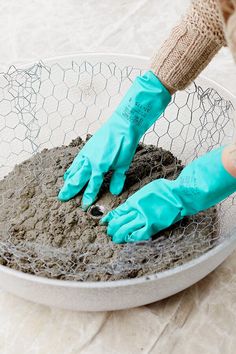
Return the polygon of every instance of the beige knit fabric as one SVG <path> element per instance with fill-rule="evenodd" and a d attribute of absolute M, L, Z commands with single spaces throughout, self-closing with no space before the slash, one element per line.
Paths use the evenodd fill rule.
<path fill-rule="evenodd" d="M 172 31 L 169 38 L 165 41 L 157 53 L 153 56 L 151 68 L 167 88 L 172 92 L 183 89 L 204 69 L 221 47 L 227 45 L 226 39 L 230 38 L 236 34 L 232 29 L 234 26 L 230 25 L 231 33 L 228 29 L 228 24 L 231 20 L 235 25 L 235 18 L 233 19 L 232 15 L 236 15 L 236 5 L 234 9 L 235 0 L 208 0 L 193 0 L 191 5 L 183 19 Z M 229 40 L 233 48 L 234 40 Z M 225 7 L 225 13 L 221 10 Z"/>
<path fill-rule="evenodd" d="M 224 25 L 225 37 L 229 47 L 234 57 L 235 63 L 236 61 L 236 0 L 219 0 L 219 3 L 222 15 L 224 21 Z"/>

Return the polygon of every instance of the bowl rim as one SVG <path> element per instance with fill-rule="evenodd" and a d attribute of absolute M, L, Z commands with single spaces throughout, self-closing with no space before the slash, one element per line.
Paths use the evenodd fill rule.
<path fill-rule="evenodd" d="M 59 287 L 80 288 L 88 289 L 105 288 L 113 288 L 137 285 L 149 281 L 156 281 L 165 278 L 169 278 L 176 274 L 181 273 L 195 267 L 201 263 L 213 257 L 217 254 L 224 251 L 232 244 L 231 253 L 236 249 L 236 226 L 227 238 L 226 236 L 223 241 L 205 253 L 181 265 L 159 272 L 148 275 L 144 275 L 137 278 L 130 278 L 118 280 L 98 281 L 81 281 L 57 279 L 52 279 L 37 275 L 26 273 L 0 264 L 0 272 L 26 281 Z M 33 65 L 37 62 L 47 62 L 78 57 L 100 57 L 133 58 L 137 60 L 143 61 L 143 64 L 148 64 L 150 58 L 146 56 L 136 55 L 133 54 L 109 52 L 110 53 L 102 52 L 78 52 L 67 55 L 55 56 L 29 62 L 20 63 L 19 65 L 16 63 L 9 64 L 9 68 L 12 64 L 18 68 L 24 68 Z M 222 92 L 226 93 L 232 99 L 230 99 L 236 107 L 236 96 L 222 85 L 204 75 L 199 75 L 195 80 L 201 80 L 204 82 L 212 84 Z"/>
<path fill-rule="evenodd" d="M 98 52 L 88 51 L 82 52 L 76 52 L 65 55 L 63 55 L 48 57 L 41 59 L 37 58 L 29 60 L 23 59 L 19 62 L 12 62 L 8 63 L 7 68 L 13 66 L 17 66 L 17 68 L 23 68 L 34 65 L 37 63 L 51 62 L 51 61 L 67 59 L 71 58 L 72 59 L 76 57 L 102 57 L 100 56 L 106 57 L 127 58 L 131 58 L 142 61 L 144 65 L 150 63 L 150 57 L 142 55 L 114 52 Z M 228 89 L 216 81 L 210 78 L 203 74 L 199 74 L 195 80 L 202 79 L 211 83 L 212 83 L 231 97 L 233 101 L 236 101 L 236 96 Z"/>

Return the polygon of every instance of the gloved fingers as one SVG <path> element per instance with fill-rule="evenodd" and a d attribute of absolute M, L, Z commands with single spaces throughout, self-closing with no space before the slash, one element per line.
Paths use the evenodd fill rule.
<path fill-rule="evenodd" d="M 76 195 L 78 194 L 88 181 L 90 177 L 91 173 L 91 168 L 89 162 L 85 159 L 80 169 L 73 174 L 74 175 L 70 174 L 66 180 L 62 188 L 59 193 L 58 198 L 59 200 L 63 201 L 67 201 L 72 198 Z"/>
<path fill-rule="evenodd" d="M 133 232 L 126 235 L 125 238 L 125 242 L 131 243 L 132 242 L 136 242 L 145 241 L 150 239 L 152 235 L 151 232 L 151 230 L 146 227 L 148 226 L 144 226 L 136 230 L 133 230 Z"/>
<path fill-rule="evenodd" d="M 82 208 L 85 210 L 94 202 L 100 189 L 103 182 L 104 177 L 103 173 L 102 173 L 96 172 L 98 173 L 92 173 L 90 180 L 86 189 L 83 195 L 82 202 Z"/>
<path fill-rule="evenodd" d="M 124 184 L 126 178 L 125 171 L 114 170 L 110 183 L 110 191 L 113 195 L 117 195 L 121 193 L 123 188 Z"/>
<path fill-rule="evenodd" d="M 130 208 L 125 202 L 118 207 L 117 208 L 112 210 L 105 215 L 100 221 L 100 224 L 104 224 L 109 223 L 112 219 L 120 217 L 122 215 L 127 214 L 130 210 Z"/>
<path fill-rule="evenodd" d="M 137 217 L 127 223 L 122 225 L 113 236 L 111 240 L 115 243 L 119 243 L 130 242 L 128 237 L 130 236 L 128 235 L 135 233 L 133 232 L 137 232 L 143 228 L 144 228 L 145 223 L 143 218 L 141 217 Z"/>
<path fill-rule="evenodd" d="M 134 211 L 132 211 L 128 213 L 120 216 L 121 217 L 114 217 L 109 223 L 107 229 L 107 233 L 109 236 L 113 236 L 123 225 L 128 223 L 134 219 L 137 213 Z"/>
<path fill-rule="evenodd" d="M 84 162 L 84 157 L 83 157 L 79 155 L 81 154 L 77 155 L 70 166 L 66 171 L 64 174 L 63 179 L 64 177 L 64 181 L 70 176 L 68 175 L 72 175 L 74 174 L 80 169 Z"/>

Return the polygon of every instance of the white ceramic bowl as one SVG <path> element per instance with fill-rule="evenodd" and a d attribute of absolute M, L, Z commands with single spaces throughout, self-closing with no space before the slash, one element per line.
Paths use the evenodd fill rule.
<path fill-rule="evenodd" d="M 42 124 L 43 118 L 39 113 L 30 137 L 34 142 L 16 156 L 10 153 L 12 146 L 12 140 L 5 147 L 0 168 L 0 178 L 13 168 L 14 164 L 21 161 L 44 148 L 56 146 L 69 142 L 78 135 L 84 135 L 89 132 L 93 133 L 111 113 L 130 84 L 137 74 L 144 70 L 148 69 L 148 58 L 126 55 L 104 54 L 86 54 L 44 60 L 42 64 L 28 65 L 24 68 L 10 68 L 8 74 L 11 78 L 15 75 L 23 75 L 23 81 L 32 78 L 31 83 L 34 87 L 34 95 L 30 97 L 39 105 L 42 92 L 50 91 L 49 83 L 46 68 L 50 71 L 50 79 L 57 88 L 56 95 L 64 102 L 57 107 L 57 112 L 60 125 L 53 126 L 57 120 L 49 118 L 54 116 L 52 109 L 47 118 Z M 79 282 L 49 279 L 31 275 L 0 266 L 0 284 L 3 289 L 26 299 L 39 303 L 71 310 L 92 311 L 114 310 L 134 307 L 154 302 L 174 294 L 190 286 L 204 277 L 212 271 L 224 261 L 236 247 L 236 233 L 232 223 L 232 215 L 236 208 L 231 197 L 221 205 L 219 212 L 221 219 L 221 242 L 205 254 L 181 266 L 146 277 L 108 282 Z M 178 93 L 164 114 L 165 118 L 158 120 L 154 128 L 152 127 L 144 139 L 145 143 L 154 143 L 171 150 L 185 163 L 200 155 L 212 147 L 228 142 L 232 139 L 233 131 L 233 120 L 229 120 L 234 112 L 235 97 L 214 82 L 202 77 L 185 91 Z M 82 115 L 70 113 L 63 95 L 64 84 L 69 88 L 73 105 L 77 105 L 82 111 L 81 100 L 87 108 Z M 22 119 L 30 114 L 35 117 L 35 103 L 25 111 L 21 106 L 23 114 Z M 180 124 L 187 126 L 181 139 L 178 131 Z M 104 95 L 100 93 L 104 84 L 104 78 L 108 89 L 108 94 Z M 76 82 L 73 72 L 80 70 L 80 81 Z M 200 105 L 192 101 L 192 96 L 195 91 L 195 101 L 199 98 Z M 49 99 L 47 104 L 49 108 L 55 103 L 53 99 Z M 170 123 L 168 133 L 164 134 L 166 122 Z M 209 124 L 208 128 L 202 130 L 201 125 L 203 121 L 206 128 L 206 119 Z M 0 140 L 5 134 L 3 129 L 0 133 Z M 55 90 L 47 95 L 55 96 Z"/>

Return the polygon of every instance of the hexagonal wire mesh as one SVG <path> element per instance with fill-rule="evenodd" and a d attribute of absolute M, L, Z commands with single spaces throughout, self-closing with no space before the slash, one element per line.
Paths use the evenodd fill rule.
<path fill-rule="evenodd" d="M 43 180 L 48 178 L 44 158 L 48 152 L 43 149 L 51 149 L 68 144 L 79 136 L 85 138 L 87 134 L 93 134 L 110 115 L 136 76 L 142 73 L 141 69 L 130 66 L 121 66 L 114 62 L 95 62 L 67 60 L 66 64 L 55 62 L 45 64 L 41 62 L 24 69 L 11 66 L 7 72 L 0 74 L 0 181 L 0 203 L 2 210 L 8 210 L 0 216 L 0 259 L 2 264 L 34 274 L 64 279 L 87 280 L 101 280 L 96 276 L 98 272 L 116 277 L 139 276 L 141 261 L 144 274 L 176 266 L 207 251 L 232 234 L 232 226 L 231 218 L 235 208 L 234 195 L 217 206 L 217 217 L 213 214 L 203 214 L 200 219 L 192 218 L 186 223 L 181 221 L 178 227 L 178 232 L 174 229 L 143 246 L 132 244 L 119 246 L 116 258 L 109 262 L 106 259 L 99 264 L 94 263 L 93 256 L 102 250 L 101 257 L 110 249 L 114 253 L 114 247 L 109 242 L 99 246 L 93 239 L 83 253 L 78 241 L 73 249 L 69 242 L 61 248 L 57 243 L 52 244 L 44 243 L 39 234 L 32 236 L 33 229 L 27 233 L 27 238 L 20 238 L 25 232 L 26 224 L 34 215 L 25 216 L 24 212 L 29 207 L 17 204 L 23 193 L 27 193 L 30 200 L 31 187 L 35 180 Z M 161 147 L 171 151 L 178 159 L 174 159 L 177 170 L 180 165 L 179 159 L 185 164 L 216 146 L 230 142 L 233 134 L 234 124 L 231 115 L 234 109 L 232 103 L 223 97 L 213 88 L 204 89 L 195 82 L 189 88 L 175 95 L 161 118 L 149 130 L 143 137 L 143 143 Z M 143 177 L 155 178 L 155 161 L 147 160 L 150 166 L 145 176 L 138 176 L 134 182 L 139 182 L 137 189 L 143 184 Z M 70 163 L 79 147 L 72 144 L 72 151 L 60 150 L 59 158 L 70 155 Z M 17 182 L 16 176 L 19 170 L 24 172 L 22 179 Z M 51 196 L 44 191 L 46 198 L 56 199 L 55 195 Z M 22 215 L 15 224 L 14 219 L 15 214 Z M 56 201 L 50 213 L 59 207 Z M 35 156 L 31 162 L 19 163 Z M 159 156 L 159 164 L 163 163 L 163 156 Z M 204 228 L 208 231 L 203 238 L 202 232 Z M 48 179 L 43 185 L 46 190 Z M 12 227 L 16 231 L 13 238 Z M 54 238 L 53 230 L 49 237 Z M 134 166 L 135 175 L 138 168 Z M 192 227 L 190 234 L 186 231 Z M 153 268 L 154 263 L 159 265 Z M 164 172 L 163 177 L 168 175 Z"/>

